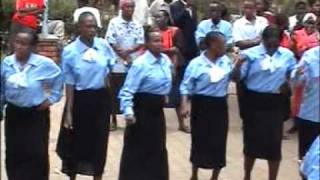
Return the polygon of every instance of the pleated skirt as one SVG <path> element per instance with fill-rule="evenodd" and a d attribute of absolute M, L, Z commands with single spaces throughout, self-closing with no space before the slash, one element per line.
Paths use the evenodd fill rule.
<path fill-rule="evenodd" d="M 50 123 L 49 110 L 38 111 L 36 107 L 30 108 L 22 108 L 8 103 L 6 110 L 5 127 L 6 165 L 8 180 L 24 180 L 28 179 L 45 180 L 49 180 L 49 163 L 48 146 Z"/>
<path fill-rule="evenodd" d="M 100 89 L 98 90 L 92 90 L 74 91 L 73 116 L 73 130 L 71 131 L 62 127 L 61 128 L 58 140 L 57 148 L 57 152 L 62 161 L 62 172 L 70 176 L 72 175 L 79 174 L 90 176 L 100 176 L 103 174 L 106 160 L 109 132 L 110 110 L 110 96 L 107 89 Z"/>
<path fill-rule="evenodd" d="M 227 144 L 228 124 L 228 114 L 227 97 L 213 97 L 197 95 L 193 95 L 191 99 L 192 99 L 191 111 L 191 138 L 192 136 L 191 155 L 190 160 L 195 167 L 209 169 L 220 169 L 226 166 L 226 148 Z"/>
<path fill-rule="evenodd" d="M 166 146 L 166 124 L 163 110 L 165 99 L 164 101 L 164 96 L 156 95 L 145 93 L 140 93 L 135 95 L 134 100 L 134 109 L 136 120 L 136 124 L 127 126 L 124 135 L 124 145 L 121 159 L 120 168 L 119 180 L 169 180 L 168 165 L 168 158 Z"/>

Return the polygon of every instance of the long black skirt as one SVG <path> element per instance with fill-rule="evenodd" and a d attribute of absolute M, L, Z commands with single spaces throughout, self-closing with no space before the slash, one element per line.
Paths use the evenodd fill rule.
<path fill-rule="evenodd" d="M 298 118 L 296 118 L 296 122 L 298 122 L 298 130 L 299 136 L 298 134 L 299 140 L 299 159 L 302 160 L 311 146 L 314 141 L 320 134 L 320 123 L 312 122 L 304 119 Z"/>
<path fill-rule="evenodd" d="M 8 180 L 27 180 L 25 179 L 45 180 L 49 180 L 49 165 L 48 144 L 50 125 L 49 110 L 37 111 L 36 107 L 32 108 L 21 108 L 11 104 L 8 104 L 6 111 L 5 125 L 6 147 L 6 167 Z"/>
<path fill-rule="evenodd" d="M 220 169 L 226 166 L 226 147 L 227 143 L 228 123 L 228 114 L 227 97 L 213 97 L 197 95 L 192 96 L 191 115 L 191 134 L 192 138 L 191 155 L 190 159 L 192 163 L 195 167 L 209 169 Z"/>
<path fill-rule="evenodd" d="M 112 113 L 115 114 L 119 114 L 121 113 L 120 108 L 120 103 L 118 97 L 120 91 L 123 85 L 126 78 L 126 73 L 111 73 L 110 80 L 111 95 L 112 99 Z"/>
<path fill-rule="evenodd" d="M 74 91 L 73 116 L 73 130 L 70 131 L 61 127 L 57 147 L 57 152 L 62 160 L 62 172 L 68 175 L 72 175 L 79 174 L 91 176 L 100 176 L 103 174 L 106 160 L 109 132 L 110 108 L 110 97 L 107 89 L 101 89 L 99 90 L 92 90 Z"/>
<path fill-rule="evenodd" d="M 136 124 L 132 125 L 126 127 L 124 138 L 124 145 L 121 159 L 119 180 L 169 180 L 168 165 L 168 161 L 166 145 L 166 128 L 164 114 L 163 110 L 164 102 L 165 101 L 163 96 L 144 93 L 135 94 L 134 101 L 134 109 L 136 120 Z"/>
<path fill-rule="evenodd" d="M 244 153 L 247 157 L 264 159 L 272 161 L 276 161 L 281 160 L 281 150 L 283 131 L 283 125 L 285 114 L 283 110 L 286 102 L 286 96 L 284 95 L 278 94 L 260 93 L 248 90 L 246 90 L 244 97 L 244 105 L 246 106 L 244 114 L 243 126 L 244 136 Z"/>

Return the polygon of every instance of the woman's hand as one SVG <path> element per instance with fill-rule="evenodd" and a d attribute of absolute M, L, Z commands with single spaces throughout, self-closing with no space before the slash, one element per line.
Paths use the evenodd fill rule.
<path fill-rule="evenodd" d="M 126 121 L 127 126 L 134 125 L 136 123 L 136 119 L 135 119 L 134 115 L 126 115 L 125 119 Z"/>
<path fill-rule="evenodd" d="M 184 118 L 188 118 L 190 115 L 190 111 L 189 104 L 186 102 L 185 102 L 181 104 L 180 115 Z"/>
<path fill-rule="evenodd" d="M 41 111 L 49 109 L 50 105 L 51 107 L 51 103 L 47 98 L 45 101 L 41 103 L 39 107 L 38 106 L 37 110 Z"/>
<path fill-rule="evenodd" d="M 67 111 L 64 119 L 63 126 L 64 128 L 72 130 L 73 128 L 73 122 L 72 113 L 69 111 Z"/>

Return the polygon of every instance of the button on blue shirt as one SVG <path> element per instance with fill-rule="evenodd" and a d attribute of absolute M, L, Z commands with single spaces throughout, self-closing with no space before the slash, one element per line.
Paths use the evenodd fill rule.
<path fill-rule="evenodd" d="M 219 58 L 215 63 L 211 62 L 205 55 L 205 51 L 201 55 L 191 61 L 188 66 L 185 73 L 184 78 L 180 86 L 180 93 L 183 95 L 202 95 L 216 97 L 223 97 L 227 95 L 227 91 L 229 83 L 231 80 L 230 75 L 232 71 L 233 67 L 232 63 L 229 57 L 225 55 Z M 210 72 L 214 65 L 220 67 L 224 72 L 224 77 L 217 82 L 212 82 L 210 76 Z M 214 72 L 213 73 L 214 76 Z"/>
<path fill-rule="evenodd" d="M 314 141 L 309 150 L 304 158 L 304 160 L 301 166 L 301 171 L 307 180 L 319 180 L 320 174 L 320 136 L 318 136 Z"/>
<path fill-rule="evenodd" d="M 319 82 L 320 80 L 319 76 L 320 70 L 319 65 L 320 67 L 320 46 L 318 46 L 309 50 L 305 52 L 302 58 L 296 68 L 303 67 L 304 71 L 304 75 L 298 75 L 295 69 L 292 73 L 292 83 L 295 85 L 304 84 L 303 97 L 302 101 L 298 115 L 299 118 L 310 121 L 320 123 L 320 117 L 319 113 L 320 109 L 319 103 L 320 99 L 320 86 Z"/>
<path fill-rule="evenodd" d="M 63 81 L 61 70 L 54 62 L 54 61 L 46 57 L 39 55 L 35 54 L 31 54 L 29 59 L 25 66 L 24 70 L 22 70 L 21 65 L 16 59 L 15 55 L 8 56 L 3 60 L 1 76 L 2 84 L 4 84 L 4 89 L 2 89 L 3 94 L 2 95 L 5 101 L 13 104 L 20 107 L 33 107 L 39 105 L 47 99 L 49 100 L 51 104 L 58 102 L 61 98 L 62 95 Z M 22 73 L 24 74 L 23 78 L 13 78 Z M 45 88 L 49 90 L 49 93 Z"/>
<path fill-rule="evenodd" d="M 134 61 L 128 72 L 126 80 L 121 90 L 119 95 L 121 108 L 125 115 L 133 115 L 133 99 L 135 93 L 149 93 L 159 95 L 166 95 L 170 92 L 172 80 L 172 70 L 173 66 L 170 60 L 166 55 L 162 54 L 160 59 L 158 59 L 152 54 L 148 50 L 144 54 Z"/>
<path fill-rule="evenodd" d="M 271 58 L 267 53 L 265 48 L 262 44 L 257 46 L 256 46 L 242 52 L 242 55 L 246 61 L 244 63 L 241 68 L 241 78 L 244 79 L 246 85 L 248 89 L 254 91 L 264 93 L 268 93 L 279 94 L 281 85 L 283 85 L 287 80 L 291 72 L 294 68 L 296 64 L 296 61 L 293 53 L 289 50 L 285 48 L 279 47 L 277 51 L 276 51 Z M 266 67 L 268 63 L 269 67 L 270 68 L 266 68 Z"/>
<path fill-rule="evenodd" d="M 76 90 L 99 89 L 105 87 L 105 80 L 109 73 L 114 63 L 115 59 L 115 55 L 111 47 L 104 39 L 98 38 L 94 38 L 94 43 L 92 48 L 90 48 L 83 43 L 81 41 L 78 37 L 73 43 L 64 48 L 62 56 L 63 70 L 64 75 L 65 79 L 65 83 L 69 85 L 74 85 Z M 90 54 L 88 50 L 92 51 L 91 56 L 87 54 Z"/>
<path fill-rule="evenodd" d="M 202 40 L 206 37 L 207 33 L 211 32 L 212 31 L 218 31 L 225 35 L 225 38 L 228 45 L 233 43 L 232 32 L 232 24 L 224 20 L 220 20 L 220 22 L 216 25 L 213 23 L 211 19 L 207 19 L 200 22 L 195 33 L 196 41 L 198 45 L 199 45 Z"/>

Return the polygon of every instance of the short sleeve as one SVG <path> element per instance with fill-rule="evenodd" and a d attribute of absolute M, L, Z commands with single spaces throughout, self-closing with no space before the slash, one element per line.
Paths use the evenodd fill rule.
<path fill-rule="evenodd" d="M 105 38 L 108 42 L 108 43 L 112 44 L 116 44 L 116 31 L 114 22 L 114 18 L 109 24 L 105 37 Z"/>
<path fill-rule="evenodd" d="M 241 34 L 241 28 L 239 27 L 240 25 L 239 21 L 236 21 L 234 24 L 232 31 L 232 35 L 234 40 L 234 42 L 238 42 L 243 40 L 243 38 Z"/>

